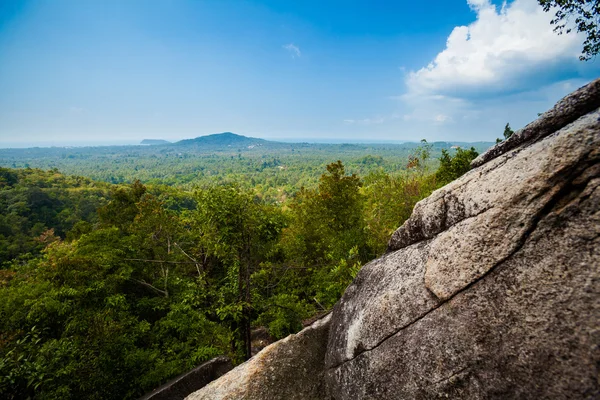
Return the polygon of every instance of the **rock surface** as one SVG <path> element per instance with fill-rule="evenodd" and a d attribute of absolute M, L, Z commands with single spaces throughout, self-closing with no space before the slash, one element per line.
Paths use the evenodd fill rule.
<path fill-rule="evenodd" d="M 233 368 L 232 362 L 229 358 L 221 356 L 206 362 L 190 371 L 179 376 L 167 383 L 140 398 L 139 400 L 182 400 L 189 394 L 198 390 L 210 382 L 220 377 Z"/>
<path fill-rule="evenodd" d="M 600 333 L 600 111 L 594 110 L 535 142 L 500 155 L 434 193 L 419 203 L 408 221 L 394 233 L 389 245 L 390 253 L 364 267 L 334 310 L 327 354 L 327 386 L 335 399 L 378 398 L 593 398 L 599 395 L 598 373 Z M 589 89 L 596 91 L 599 82 L 594 82 Z"/>
<path fill-rule="evenodd" d="M 255 356 L 220 378 L 187 397 L 187 400 L 267 399 L 271 400 L 320 399 L 325 390 L 324 383 L 324 359 L 331 315 L 328 315 L 295 335 L 291 335 L 268 346 Z"/>
<path fill-rule="evenodd" d="M 387 254 L 363 267 L 329 317 L 297 335 L 271 345 L 253 359 L 201 390 L 195 399 L 245 398 L 250 399 L 420 399 L 443 398 L 466 399 L 600 399 L 600 109 L 600 79 L 564 98 L 553 109 L 474 162 L 476 168 L 417 204 L 410 219 L 392 235 Z M 314 337 L 308 342 L 302 342 L 301 337 Z"/>

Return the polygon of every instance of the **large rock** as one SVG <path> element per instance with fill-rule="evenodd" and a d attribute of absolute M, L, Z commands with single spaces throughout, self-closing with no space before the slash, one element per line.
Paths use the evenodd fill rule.
<path fill-rule="evenodd" d="M 564 98 L 552 110 L 476 160 L 471 171 L 417 204 L 410 219 L 392 235 L 387 254 L 363 267 L 329 317 L 308 330 L 267 347 L 254 358 L 198 392 L 193 399 L 333 399 L 429 399 L 433 398 L 496 399 L 600 399 L 600 109 L 600 79 Z M 298 339 L 313 336 L 309 344 Z"/>
<path fill-rule="evenodd" d="M 600 111 L 593 110 L 548 135 L 546 125 L 538 124 L 542 138 L 499 155 L 418 203 L 411 217 L 393 236 L 389 245 L 390 253 L 364 267 L 334 310 L 326 358 L 328 389 L 335 399 L 522 398 L 595 398 L 599 397 L 600 324 Z M 588 88 L 596 92 L 599 83 L 594 81 Z M 578 92 L 581 98 L 586 98 L 584 89 Z"/>
<path fill-rule="evenodd" d="M 187 397 L 186 400 L 230 400 L 237 399 L 260 400 L 270 400 L 321 399 L 325 390 L 323 377 L 324 373 L 324 359 L 331 315 L 327 315 L 295 335 L 291 335 L 268 346 L 255 356 L 217 380 Z"/>

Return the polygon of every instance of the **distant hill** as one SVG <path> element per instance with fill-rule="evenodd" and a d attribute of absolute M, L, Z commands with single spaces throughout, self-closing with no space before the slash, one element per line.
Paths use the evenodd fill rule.
<path fill-rule="evenodd" d="M 171 142 L 165 140 L 159 139 L 145 139 L 140 142 L 141 145 L 159 145 L 170 144 Z"/>
<path fill-rule="evenodd" d="M 375 169 L 383 168 L 385 172 L 394 173 L 405 169 L 407 161 L 421 143 L 417 142 L 393 143 L 332 143 L 284 142 L 272 141 L 225 132 L 169 143 L 150 138 L 142 143 L 158 143 L 154 145 L 75 147 L 70 148 L 60 147 L 9 149 L 0 149 L 0 167 L 19 168 L 40 168 L 46 170 L 57 169 L 66 174 L 80 175 L 107 182 L 116 183 L 131 182 L 136 179 L 140 181 L 176 185 L 208 184 L 216 180 L 251 180 L 270 187 L 277 185 L 298 188 L 316 184 L 325 165 L 340 159 L 350 172 L 365 176 Z M 494 143 L 432 142 L 431 146 L 430 163 L 434 169 L 443 149 L 450 149 L 454 146 L 468 148 L 472 146 L 481 154 Z"/>
<path fill-rule="evenodd" d="M 262 146 L 268 143 L 277 143 L 275 142 L 270 142 L 264 139 L 252 138 L 230 132 L 225 132 L 223 133 L 213 134 L 199 137 L 192 139 L 187 139 L 179 141 L 173 144 L 176 146 L 199 147 L 239 147 L 258 146 Z"/>

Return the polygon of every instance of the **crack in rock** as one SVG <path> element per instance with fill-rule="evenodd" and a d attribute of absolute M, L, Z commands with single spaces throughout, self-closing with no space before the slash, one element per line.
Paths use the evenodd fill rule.
<path fill-rule="evenodd" d="M 597 160 L 592 160 L 574 169 L 565 179 L 564 184 L 560 189 L 556 191 L 541 209 L 531 218 L 531 223 L 517 241 L 513 250 L 507 255 L 498 261 L 483 274 L 449 296 L 441 299 L 443 300 L 434 307 L 384 337 L 373 346 L 367 348 L 363 346 L 352 353 L 352 357 L 344 360 L 326 369 L 328 370 L 336 369 L 364 354 L 375 350 L 388 340 L 402 331 L 417 323 L 424 318 L 460 294 L 466 291 L 483 280 L 501 265 L 521 250 L 526 243 L 531 234 L 535 231 L 540 221 L 551 212 L 564 196 L 568 194 L 573 188 L 572 183 L 577 175 L 596 164 Z M 592 178 L 588 177 L 584 184 L 580 184 L 576 186 L 585 187 Z"/>

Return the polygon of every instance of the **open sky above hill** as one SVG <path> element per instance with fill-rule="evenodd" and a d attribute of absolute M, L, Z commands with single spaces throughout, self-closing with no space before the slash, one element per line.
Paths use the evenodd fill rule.
<path fill-rule="evenodd" d="M 371 1 L 288 1 L 96 0 L 0 1 L 0 148 L 23 143 L 37 144 L 132 143 L 148 138 L 175 140 L 226 131 L 275 140 L 430 140 L 492 141 L 501 135 L 506 121 L 517 129 L 533 119 L 562 96 L 600 75 L 600 61 L 579 62 L 583 37 L 575 34 L 559 36 L 552 32 L 551 15 L 544 13 L 535 0 L 516 0 L 504 3 L 483 0 Z"/>

